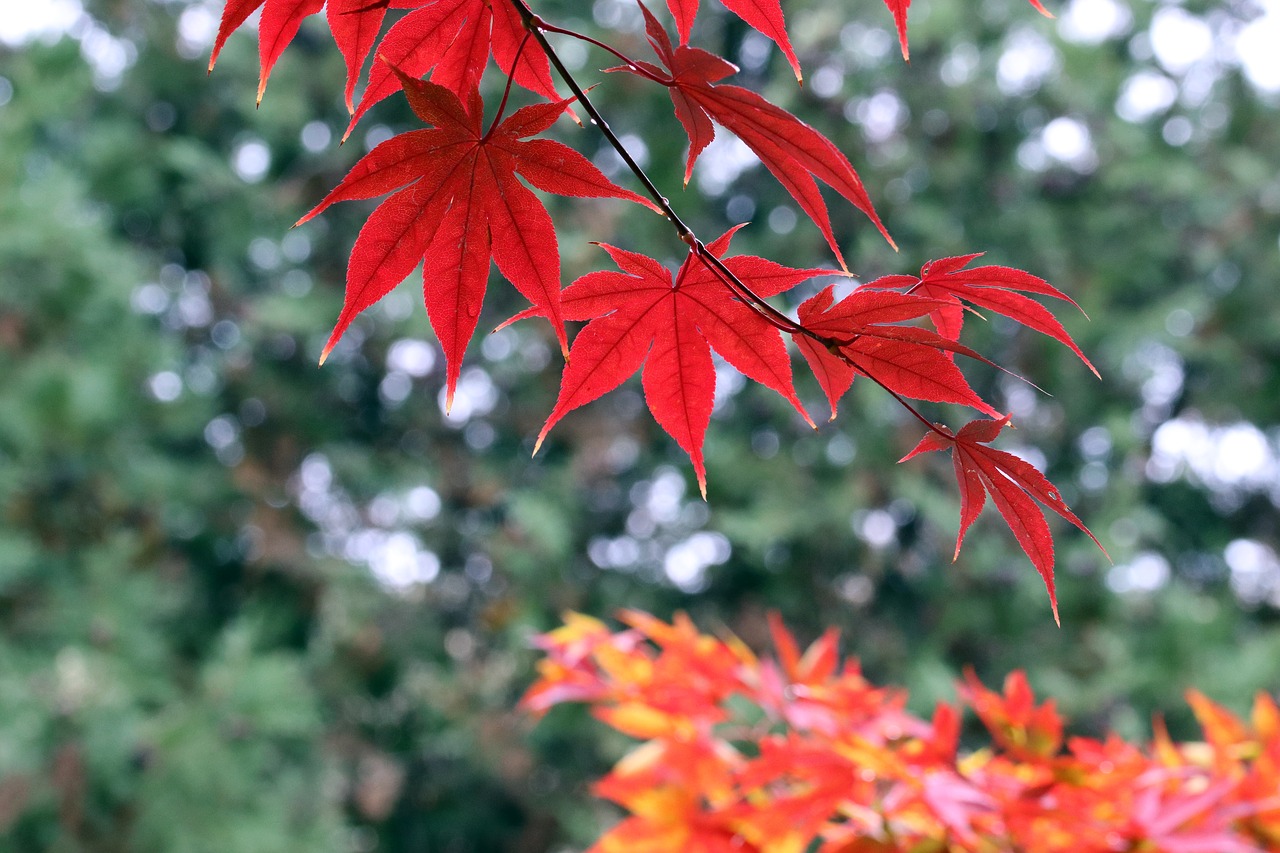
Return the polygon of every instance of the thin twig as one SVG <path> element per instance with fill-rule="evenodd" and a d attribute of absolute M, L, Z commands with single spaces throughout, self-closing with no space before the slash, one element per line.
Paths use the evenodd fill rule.
<path fill-rule="evenodd" d="M 658 188 L 612 130 L 582 87 L 567 68 L 546 37 L 544 29 L 548 26 L 532 11 L 524 0 L 510 0 L 523 22 L 575 97 L 600 132 L 643 186 L 649 196 L 673 224 L 681 240 L 692 247 L 696 241 L 694 232 L 679 216 Z"/>

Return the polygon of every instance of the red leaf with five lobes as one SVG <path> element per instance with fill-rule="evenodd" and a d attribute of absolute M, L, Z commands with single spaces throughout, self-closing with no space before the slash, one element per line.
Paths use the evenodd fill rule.
<path fill-rule="evenodd" d="M 713 119 L 736 135 L 753 151 L 817 225 L 844 268 L 844 260 L 835 239 L 829 214 L 815 179 L 828 184 L 870 218 L 882 235 L 893 245 L 852 165 L 832 142 L 799 119 L 750 90 L 730 85 L 713 85 L 738 70 L 732 64 L 706 51 L 681 45 L 675 48 L 666 32 L 648 9 L 642 5 L 649 41 L 670 72 L 669 76 L 655 66 L 614 69 L 666 77 L 676 114 L 691 141 L 685 175 L 686 185 L 698 157 L 714 137 Z"/>
<path fill-rule="evenodd" d="M 795 393 L 788 355 L 781 333 L 753 310 L 735 299 L 704 262 L 692 252 L 674 277 L 663 265 L 645 256 L 602 244 L 623 272 L 603 271 L 586 274 L 563 291 L 561 304 L 565 319 L 591 321 L 575 338 L 555 406 L 538 438 L 539 446 L 553 426 L 569 412 L 613 390 L 643 366 L 643 385 L 648 405 L 656 420 L 691 458 L 704 497 L 706 477 L 701 447 L 712 412 L 716 382 L 712 348 L 741 373 L 779 393 L 805 415 Z M 832 274 L 824 269 L 790 269 L 754 256 L 726 258 L 723 264 L 760 296 L 774 295 L 814 276 Z M 706 248 L 720 256 L 728 247 L 727 235 Z M 517 319 L 541 312 L 536 308 L 517 315 Z"/>
<path fill-rule="evenodd" d="M 986 494 L 990 495 L 998 510 L 1046 584 L 1056 620 L 1058 616 L 1053 578 L 1054 556 L 1053 542 L 1044 514 L 1036 505 L 1036 500 L 1068 521 L 1087 535 L 1106 554 L 1105 548 L 1063 501 L 1055 487 L 1033 466 L 1015 455 L 987 446 L 1010 421 L 1010 414 L 996 420 L 978 420 L 969 423 L 953 436 L 946 428 L 926 434 L 917 446 L 900 461 L 905 461 L 920 453 L 950 449 L 961 496 L 961 521 L 956 544 L 955 557 L 959 552 L 965 534 L 984 506 Z"/>
<path fill-rule="evenodd" d="M 483 102 L 474 90 L 465 106 L 453 92 L 439 85 L 401 76 L 400 80 L 417 115 L 434 128 L 402 134 L 374 148 L 321 203 L 298 222 L 303 223 L 337 201 L 376 197 L 409 184 L 380 205 L 359 233 L 349 264 L 344 308 L 322 355 L 322 362 L 359 312 L 376 303 L 424 260 L 424 297 L 428 315 L 444 350 L 447 364 L 447 398 L 451 402 L 464 350 L 474 333 L 487 283 L 491 257 L 503 275 L 552 322 L 563 349 L 567 350 L 560 304 L 560 263 L 554 227 L 544 205 L 516 177 L 517 172 L 541 190 L 566 195 L 622 198 L 654 207 L 648 200 L 615 185 L 579 153 L 553 140 L 521 141 L 548 128 L 567 108 L 569 100 L 523 107 L 485 134 L 482 130 Z"/>
<path fill-rule="evenodd" d="M 558 100 L 547 57 L 535 44 L 529 43 L 519 50 L 526 32 L 509 0 L 434 0 L 423 7 L 408 14 L 390 29 L 376 50 L 384 62 L 376 63 L 344 137 L 349 136 L 356 124 L 373 105 L 397 91 L 399 84 L 390 68 L 394 67 L 410 77 L 420 77 L 433 69 L 432 81 L 461 95 L 477 87 L 491 54 L 504 74 L 514 69 L 515 83 L 554 101 Z"/>
<path fill-rule="evenodd" d="M 779 0 L 722 0 L 723 5 L 738 16 L 750 26 L 775 42 L 787 57 L 798 81 L 804 80 L 801 69 L 785 28 L 785 22 Z M 675 19 L 682 44 L 687 44 L 693 24 L 699 9 L 699 0 L 667 0 L 667 4 Z"/>
<path fill-rule="evenodd" d="M 1095 375 L 1099 374 L 1059 321 L 1042 305 L 1016 291 L 1058 298 L 1080 308 L 1070 297 L 1041 278 L 1017 269 L 998 266 L 985 266 L 968 269 L 963 268 L 982 253 L 933 260 L 923 266 L 919 277 L 898 275 L 887 276 L 869 283 L 865 287 L 881 290 L 907 287 L 911 292 L 949 303 L 931 312 L 931 319 L 940 334 L 952 340 L 959 338 L 963 322 L 962 301 L 999 313 L 1060 342 L 1073 351 Z"/>
<path fill-rule="evenodd" d="M 888 291 L 858 289 L 833 306 L 833 288 L 828 288 L 801 304 L 798 316 L 802 326 L 830 341 L 833 349 L 807 335 L 798 333 L 792 335 L 826 394 L 834 417 L 838 399 L 848 390 L 857 372 L 867 375 L 897 394 L 915 399 L 970 406 L 990 415 L 998 414 L 972 390 L 964 376 L 942 351 L 952 351 L 985 361 L 978 353 L 924 329 L 891 325 L 924 316 L 945 303 L 937 299 Z"/>

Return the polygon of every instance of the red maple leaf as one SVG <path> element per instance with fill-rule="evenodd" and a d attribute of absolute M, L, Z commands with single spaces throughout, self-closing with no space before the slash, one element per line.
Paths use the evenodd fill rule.
<path fill-rule="evenodd" d="M 1004 520 L 1046 584 L 1056 622 L 1058 615 L 1053 575 L 1054 563 L 1054 548 L 1050 531 L 1043 512 L 1036 506 L 1036 500 L 1087 534 L 1106 556 L 1107 551 L 1077 516 L 1069 509 L 1052 483 L 1031 464 L 1013 454 L 987 446 L 1010 422 L 1011 414 L 996 420 L 975 420 L 964 426 L 956 434 L 941 426 L 925 435 L 915 448 L 899 461 L 905 461 L 923 452 L 951 450 L 961 498 L 961 518 L 954 557 L 958 555 L 964 536 L 981 511 L 988 493 Z"/>
<path fill-rule="evenodd" d="M 252 13 L 262 6 L 265 0 L 228 0 L 223 9 L 219 27 L 211 53 L 208 69 L 211 73 L 215 65 L 217 58 L 230 34 L 245 22 Z"/>
<path fill-rule="evenodd" d="M 643 366 L 643 385 L 647 404 L 655 419 L 691 457 L 704 498 L 706 478 L 702 447 L 713 406 L 716 382 L 712 348 L 746 376 L 778 392 L 808 419 L 795 394 L 789 360 L 781 333 L 758 313 L 736 299 L 693 250 L 675 275 L 649 257 L 602 244 L 623 272 L 601 271 L 582 276 L 563 292 L 562 307 L 565 319 L 591 321 L 574 339 L 556 403 L 539 436 L 539 447 L 552 427 L 569 412 L 614 389 Z M 775 295 L 815 276 L 833 273 L 825 269 L 792 269 L 758 257 L 740 256 L 723 260 L 724 265 L 760 297 Z M 727 252 L 733 230 L 705 248 L 718 258 Z M 541 311 L 537 308 L 518 314 L 516 320 Z"/>
<path fill-rule="evenodd" d="M 1063 733 L 1063 721 L 1052 698 L 1038 705 L 1024 671 L 1016 670 L 1007 674 L 1000 694 L 984 686 L 971 667 L 965 667 L 965 680 L 957 685 L 961 698 L 973 708 L 998 745 L 1010 755 L 1022 761 L 1041 761 L 1053 758 L 1061 749 Z"/>
<path fill-rule="evenodd" d="M 245 22 L 252 13 L 262 7 L 262 14 L 258 26 L 259 36 L 260 78 L 256 101 L 261 102 L 269 76 L 277 60 L 296 35 L 305 18 L 320 11 L 325 0 L 228 0 L 223 12 L 208 66 L 211 72 L 221 50 L 230 34 Z"/>
<path fill-rule="evenodd" d="M 804 80 L 801 69 L 785 27 L 785 22 L 779 0 L 722 0 L 723 5 L 738 16 L 750 26 L 776 43 L 788 59 L 798 81 Z M 699 0 L 667 0 L 668 7 L 675 17 L 681 43 L 687 44 L 700 4 Z"/>
<path fill-rule="evenodd" d="M 986 362 L 977 352 L 926 329 L 895 324 L 921 317 L 947 304 L 941 300 L 917 295 L 861 288 L 834 304 L 833 288 L 829 287 L 802 303 L 798 313 L 801 326 L 833 343 L 827 345 L 804 333 L 793 333 L 793 337 L 826 394 L 834 419 L 838 400 L 849 389 L 857 373 L 869 376 L 893 392 L 913 399 L 967 405 L 994 416 L 999 414 L 975 393 L 959 369 L 942 352 L 956 352 Z"/>
<path fill-rule="evenodd" d="M 1057 298 L 1079 308 L 1075 301 L 1043 279 L 1021 270 L 1000 266 L 985 266 L 963 269 L 983 252 L 929 261 L 922 267 L 919 276 L 893 275 L 883 277 L 864 285 L 872 289 L 889 289 L 908 288 L 909 292 L 941 300 L 946 303 L 930 312 L 930 318 L 938 332 L 948 339 L 958 340 L 963 326 L 965 302 L 1006 316 L 1067 346 L 1098 376 L 1097 371 L 1061 324 L 1047 308 L 1018 291 Z"/>
<path fill-rule="evenodd" d="M 478 86 L 490 55 L 504 74 L 514 71 L 514 82 L 553 101 L 558 99 L 547 56 L 533 44 L 523 44 L 527 33 L 516 10 L 508 0 L 433 0 L 425 5 L 418 1 L 411 5 L 423 7 L 410 13 L 392 26 L 378 47 L 377 53 L 384 61 L 375 65 L 344 137 L 348 136 L 356 124 L 373 105 L 395 92 L 400 84 L 391 69 L 395 68 L 412 77 L 421 77 L 433 69 L 431 81 L 462 95 Z"/>
<path fill-rule="evenodd" d="M 516 179 L 517 172 L 536 188 L 567 196 L 623 198 L 653 207 L 651 202 L 612 183 L 578 152 L 550 139 L 522 140 L 547 129 L 566 110 L 569 100 L 524 107 L 486 131 L 482 131 L 483 101 L 474 89 L 465 104 L 448 88 L 408 77 L 394 69 L 418 118 L 434 128 L 401 134 L 372 149 L 299 225 L 338 201 L 377 197 L 402 187 L 376 209 L 359 233 L 349 262 L 344 306 L 322 356 L 322 363 L 357 314 L 379 300 L 406 277 L 419 262 L 424 262 L 424 297 L 429 318 L 444 350 L 447 366 L 446 395 L 450 404 L 464 351 L 476 328 L 493 258 L 502 274 L 551 321 L 564 351 L 567 347 L 560 304 L 560 264 L 557 240 L 549 214 L 534 194 Z"/>
<path fill-rule="evenodd" d="M 767 622 L 771 636 L 783 673 L 790 684 L 814 684 L 829 680 L 835 671 L 838 660 L 839 629 L 830 628 L 801 655 L 794 636 L 786 627 L 777 611 L 768 611 Z"/>
<path fill-rule="evenodd" d="M 697 158 L 715 137 L 713 120 L 731 131 L 747 145 L 817 225 L 844 268 L 844 259 L 835 238 L 830 216 L 815 179 L 825 182 L 870 218 L 885 239 L 894 245 L 850 162 L 830 140 L 788 112 L 772 104 L 754 92 L 734 85 L 714 85 L 738 70 L 722 58 L 701 49 L 681 45 L 676 48 L 657 19 L 641 4 L 650 44 L 666 66 L 666 70 L 645 61 L 616 69 L 647 77 L 667 85 L 678 118 L 691 141 L 684 178 L 687 185 Z"/>

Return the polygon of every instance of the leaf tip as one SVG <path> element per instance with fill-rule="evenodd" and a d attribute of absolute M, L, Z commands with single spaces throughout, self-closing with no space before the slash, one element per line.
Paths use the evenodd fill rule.
<path fill-rule="evenodd" d="M 531 456 L 536 457 L 542 446 L 547 434 L 548 429 L 545 426 L 542 432 L 541 432 L 536 440 Z"/>
<path fill-rule="evenodd" d="M 318 363 L 319 368 L 323 366 L 327 360 L 333 349 L 333 343 L 326 345 L 320 356 Z"/>

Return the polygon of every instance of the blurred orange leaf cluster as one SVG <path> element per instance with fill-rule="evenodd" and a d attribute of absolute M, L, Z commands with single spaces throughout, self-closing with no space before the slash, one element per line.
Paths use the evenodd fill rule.
<path fill-rule="evenodd" d="M 829 631 L 802 652 L 779 618 L 769 618 L 776 655 L 758 658 L 738 637 L 703 635 L 684 614 L 669 623 L 633 610 L 619 616 L 626 627 L 616 632 L 595 618 L 569 613 L 563 626 L 540 637 L 539 677 L 522 702 L 535 715 L 564 702 L 586 703 L 598 719 L 641 742 L 595 785 L 595 793 L 623 807 L 629 815 L 598 840 L 591 853 L 807 853 L 1012 853 L 1250 853 L 1280 850 L 1280 709 L 1273 698 L 1259 693 L 1249 720 L 1242 720 L 1193 690 L 1187 698 L 1203 730 L 1203 742 L 1174 743 L 1158 722 L 1153 743 L 1141 747 L 1118 739 L 1063 738 L 1063 720 L 1050 700 L 1038 704 L 1022 672 L 1012 673 L 999 693 L 984 686 L 971 671 L 959 686 L 961 702 L 975 712 L 986 733 L 978 749 L 959 749 L 963 709 L 940 703 L 928 721 L 905 711 L 905 693 L 869 684 L 854 660 L 839 661 L 837 632 Z"/>

